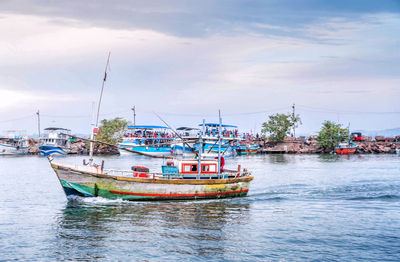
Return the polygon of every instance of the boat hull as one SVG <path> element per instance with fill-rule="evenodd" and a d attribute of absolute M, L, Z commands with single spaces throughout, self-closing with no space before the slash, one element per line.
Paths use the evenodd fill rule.
<path fill-rule="evenodd" d="M 119 151 L 121 155 L 125 155 L 136 154 L 135 152 L 131 152 L 121 149 L 121 148 L 125 148 L 130 150 L 135 151 L 142 153 L 153 155 L 164 156 L 171 155 L 171 147 L 157 147 L 151 146 L 147 147 L 143 146 L 144 147 L 137 146 L 131 147 L 133 146 L 121 146 L 120 144 L 120 147 Z"/>
<path fill-rule="evenodd" d="M 162 180 L 121 177 L 112 177 L 108 176 L 91 174 L 52 164 L 52 166 L 57 175 L 66 195 L 76 195 L 86 197 L 101 197 L 109 199 L 117 199 L 137 201 L 144 200 L 144 201 L 159 200 L 190 200 L 235 197 L 246 196 L 249 189 L 249 184 L 253 177 L 249 176 L 245 177 L 228 179 L 210 179 L 198 180 L 192 179 L 188 180 L 184 179 L 166 179 Z"/>
<path fill-rule="evenodd" d="M 56 146 L 39 146 L 39 150 L 41 154 L 42 155 L 46 156 L 51 155 L 64 155 L 68 154 L 69 150 L 69 149 Z"/>
<path fill-rule="evenodd" d="M 6 144 L 0 144 L 0 155 L 20 155 L 27 154 L 28 152 L 28 147 L 18 147 Z"/>
<path fill-rule="evenodd" d="M 336 148 L 336 154 L 341 155 L 351 155 L 355 153 L 356 152 L 356 148 Z"/>
<path fill-rule="evenodd" d="M 258 149 L 244 149 L 246 150 L 241 149 L 237 149 L 238 154 L 241 155 L 249 155 L 256 154 L 258 153 Z"/>

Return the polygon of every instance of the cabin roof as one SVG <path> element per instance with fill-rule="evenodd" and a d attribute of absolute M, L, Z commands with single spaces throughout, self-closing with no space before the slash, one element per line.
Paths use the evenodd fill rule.
<path fill-rule="evenodd" d="M 205 123 L 204 125 L 206 126 L 217 127 L 220 125 L 217 123 Z M 231 127 L 236 128 L 239 126 L 232 125 L 222 124 L 221 127 Z M 199 126 L 201 126 L 204 124 L 199 124 Z"/>
<path fill-rule="evenodd" d="M 199 130 L 199 128 L 184 127 L 180 127 L 175 130 L 177 130 L 181 131 L 182 130 L 188 131 L 195 130 Z"/>
<path fill-rule="evenodd" d="M 63 128 L 53 127 L 49 127 L 44 129 L 45 130 L 50 130 L 50 131 L 54 130 L 58 130 L 71 131 L 70 129 Z"/>
<path fill-rule="evenodd" d="M 148 125 L 130 125 L 132 126 L 127 126 L 128 129 L 167 129 L 169 128 L 164 126 Z"/>
<path fill-rule="evenodd" d="M 183 159 L 178 162 L 182 163 L 197 164 L 198 164 L 198 160 L 188 159 Z M 201 162 L 204 163 L 216 163 L 218 162 L 217 159 L 202 159 Z"/>

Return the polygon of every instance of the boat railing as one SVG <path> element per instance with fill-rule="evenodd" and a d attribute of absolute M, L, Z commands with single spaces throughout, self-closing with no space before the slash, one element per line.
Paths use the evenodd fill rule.
<path fill-rule="evenodd" d="M 187 174 L 168 173 L 146 172 L 137 172 L 142 174 L 146 174 L 146 177 L 139 177 L 137 178 L 148 179 L 166 180 L 177 179 L 177 180 L 182 179 L 188 178 Z M 104 174 L 111 176 L 118 177 L 127 177 L 132 178 L 133 176 L 134 171 L 128 170 L 127 170 L 106 169 L 105 171 L 104 169 Z M 231 170 L 224 170 L 224 172 L 217 177 L 220 179 L 226 178 L 226 174 L 230 178 L 234 177 L 235 178 L 236 178 L 248 176 L 251 174 L 245 169 L 243 171 Z M 202 179 L 207 179 L 207 177 L 210 179 L 216 179 L 212 176 L 214 175 L 207 174 L 203 174 L 202 176 L 201 174 Z"/>

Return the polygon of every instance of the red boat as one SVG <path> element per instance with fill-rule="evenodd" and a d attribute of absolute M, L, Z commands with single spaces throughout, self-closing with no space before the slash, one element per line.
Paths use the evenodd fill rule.
<path fill-rule="evenodd" d="M 349 143 L 341 143 L 335 148 L 336 154 L 341 155 L 351 155 L 355 153 L 358 146 L 354 143 L 350 141 Z"/>

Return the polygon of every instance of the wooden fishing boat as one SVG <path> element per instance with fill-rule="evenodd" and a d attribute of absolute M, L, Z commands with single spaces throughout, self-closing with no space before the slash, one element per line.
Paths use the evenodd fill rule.
<path fill-rule="evenodd" d="M 136 200 L 189 200 L 233 197 L 246 196 L 249 189 L 249 182 L 254 179 L 246 169 L 241 170 L 240 166 L 235 170 L 223 170 L 223 166 L 218 173 L 218 159 L 209 159 L 200 161 L 196 160 L 178 160 L 167 162 L 167 165 L 162 166 L 162 173 L 156 173 L 150 172 L 146 167 L 132 167 L 132 171 L 126 170 L 104 169 L 104 161 L 101 166 L 88 163 L 89 164 L 75 165 L 58 163 L 49 156 L 50 163 L 56 174 L 67 196 L 74 195 L 86 197 L 101 197 L 109 199 Z"/>
<path fill-rule="evenodd" d="M 199 153 L 196 153 L 198 159 L 184 160 L 176 160 L 170 161 L 163 165 L 161 173 L 149 172 L 148 168 L 141 166 L 133 166 L 131 170 L 104 169 L 104 160 L 100 166 L 93 163 L 93 151 L 94 135 L 97 131 L 100 105 L 102 95 L 107 74 L 105 73 L 98 106 L 96 123 L 92 129 L 90 141 L 89 161 L 79 165 L 59 162 L 53 160 L 52 155 L 48 156 L 51 166 L 55 172 L 67 196 L 74 195 L 86 197 L 101 197 L 109 199 L 138 200 L 188 200 L 245 196 L 248 192 L 250 181 L 254 179 L 246 169 L 241 170 L 240 165 L 237 170 L 224 170 L 224 160 L 221 149 L 222 120 L 219 114 L 218 137 L 218 159 L 202 159 L 201 154 L 203 150 L 204 123 L 203 119 L 203 131 L 199 138 Z M 187 146 L 191 147 L 178 133 L 174 132 Z M 134 151 L 133 150 L 118 146 L 122 150 Z M 150 155 L 154 157 L 173 158 L 169 157 Z M 106 67 L 106 73 L 109 63 L 109 55 Z M 159 117 L 171 130 L 169 125 Z M 135 151 L 144 154 L 149 155 L 143 152 Z"/>

